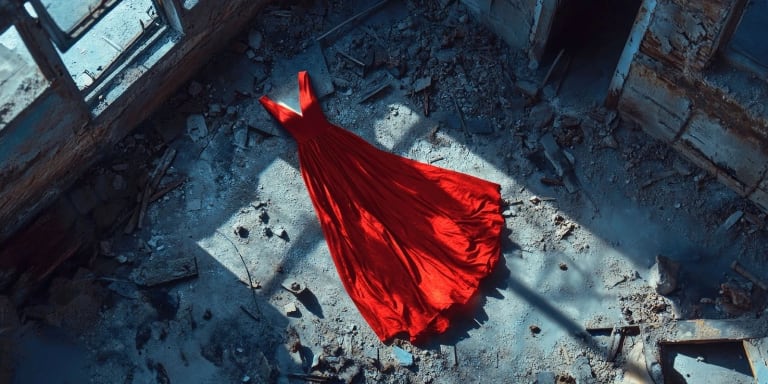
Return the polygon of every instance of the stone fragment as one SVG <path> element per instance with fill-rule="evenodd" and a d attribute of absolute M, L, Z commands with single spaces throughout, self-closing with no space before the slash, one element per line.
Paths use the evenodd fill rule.
<path fill-rule="evenodd" d="M 294 281 L 292 281 L 286 284 L 282 284 L 282 287 L 295 295 L 302 295 L 306 290 L 306 286 L 303 285 L 298 282 Z"/>
<path fill-rule="evenodd" d="M 597 383 L 591 368 L 588 357 L 582 355 L 577 357 L 574 361 L 571 366 L 571 372 L 572 376 L 576 379 L 576 383 L 583 384 L 593 384 Z"/>
<path fill-rule="evenodd" d="M 414 82 L 413 89 L 414 93 L 418 93 L 430 87 L 432 83 L 432 81 L 431 77 L 424 77 L 418 79 Z"/>
<path fill-rule="evenodd" d="M 549 125 L 553 121 L 554 117 L 554 112 L 553 108 L 549 105 L 545 103 L 541 103 L 532 107 L 529 112 L 528 119 L 529 123 L 533 129 L 540 129 L 544 127 Z"/>
<path fill-rule="evenodd" d="M 290 302 L 286 304 L 285 304 L 283 308 L 284 309 L 284 313 L 289 316 L 295 316 L 299 314 L 299 311 L 294 302 Z"/>
<path fill-rule="evenodd" d="M 208 105 L 208 114 L 211 116 L 219 116 L 223 113 L 223 109 L 221 104 L 215 103 Z"/>
<path fill-rule="evenodd" d="M 392 351 L 394 357 L 397 361 L 400 366 L 407 367 L 413 365 L 413 355 L 410 353 L 396 346 L 393 346 Z"/>
<path fill-rule="evenodd" d="M 198 141 L 204 138 L 208 135 L 208 129 L 205 120 L 204 116 L 200 114 L 194 114 L 187 117 L 187 121 L 186 124 L 187 128 L 187 132 L 193 141 Z"/>
<path fill-rule="evenodd" d="M 233 132 L 233 144 L 237 147 L 243 149 L 247 149 L 248 139 L 248 127 L 241 119 L 234 124 L 232 128 Z"/>
<path fill-rule="evenodd" d="M 613 149 L 617 149 L 619 146 L 618 142 L 616 140 L 612 134 L 607 134 L 606 136 L 601 139 L 600 143 L 602 147 L 604 147 Z"/>
<path fill-rule="evenodd" d="M 651 268 L 649 276 L 649 284 L 658 294 L 667 295 L 673 292 L 677 287 L 678 276 L 681 264 L 661 255 L 657 255 L 655 264 Z"/>
<path fill-rule="evenodd" d="M 248 43 L 251 48 L 255 51 L 257 51 L 261 49 L 263 41 L 263 36 L 260 31 L 256 30 L 251 30 L 248 35 Z"/>
<path fill-rule="evenodd" d="M 520 91 L 522 93 L 527 97 L 531 99 L 537 99 L 539 92 L 539 87 L 536 83 L 529 81 L 521 80 L 516 82 L 516 86 Z"/>
<path fill-rule="evenodd" d="M 740 210 L 737 210 L 728 217 L 718 228 L 715 232 L 716 235 L 720 235 L 724 234 L 740 220 L 744 216 L 744 212 Z"/>

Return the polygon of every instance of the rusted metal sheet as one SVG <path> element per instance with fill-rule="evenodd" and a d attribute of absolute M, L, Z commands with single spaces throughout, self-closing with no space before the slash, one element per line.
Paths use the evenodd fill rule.
<path fill-rule="evenodd" d="M 677 321 L 666 324 L 658 328 L 649 328 L 644 331 L 654 333 L 658 342 L 667 343 L 707 343 L 727 341 L 738 341 L 742 340 L 763 338 L 768 336 L 768 323 L 762 322 L 755 322 L 754 319 L 698 319 L 694 320 Z"/>
<path fill-rule="evenodd" d="M 661 349 L 663 345 L 679 343 L 690 344 L 703 344 L 721 342 L 735 342 L 753 339 L 761 339 L 768 336 L 768 323 L 757 321 L 753 319 L 700 319 L 694 320 L 675 321 L 663 324 L 650 324 L 642 326 L 641 330 L 646 347 L 644 351 L 647 368 L 661 361 Z"/>

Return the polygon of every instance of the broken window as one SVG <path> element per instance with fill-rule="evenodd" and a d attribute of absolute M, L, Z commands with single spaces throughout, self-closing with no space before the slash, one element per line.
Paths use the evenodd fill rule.
<path fill-rule="evenodd" d="M 81 0 L 70 2 L 64 2 L 52 0 L 32 0 L 28 3 L 33 7 L 30 13 L 37 17 L 55 44 L 64 64 L 80 90 L 85 90 L 93 85 L 106 74 L 112 71 L 115 67 L 140 40 L 158 27 L 158 12 L 154 0 L 114 0 L 110 1 L 94 0 Z"/>
<path fill-rule="evenodd" d="M 751 71 L 755 72 L 763 78 L 768 80 L 768 45 L 765 44 L 765 36 L 768 36 L 768 1 L 764 0 L 748 0 L 737 26 L 725 50 L 725 54 L 728 59 L 736 65 Z"/>
<path fill-rule="evenodd" d="M 47 88 L 49 84 L 34 61 L 29 51 L 22 41 L 21 37 L 15 27 L 10 27 L 0 34 L 0 131 L 4 128 L 12 119 L 28 106 Z"/>

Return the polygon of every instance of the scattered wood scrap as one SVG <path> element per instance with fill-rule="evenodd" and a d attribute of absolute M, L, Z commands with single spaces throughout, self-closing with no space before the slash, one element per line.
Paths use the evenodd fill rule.
<path fill-rule="evenodd" d="M 750 271 L 743 266 L 737 261 L 734 260 L 731 265 L 731 268 L 745 278 L 764 291 L 768 293 L 768 284 L 767 284 L 756 276 Z"/>
<path fill-rule="evenodd" d="M 179 255 L 178 257 L 167 259 L 161 256 L 158 256 L 151 260 L 147 260 L 132 276 L 133 281 L 139 285 L 150 287 L 193 277 L 197 276 L 198 272 L 196 257 Z"/>
<path fill-rule="evenodd" d="M 557 173 L 562 179 L 562 181 L 569 193 L 573 193 L 579 191 L 579 183 L 574 172 L 572 165 L 560 148 L 551 133 L 547 133 L 540 138 L 540 142 L 544 150 L 544 153 L 546 157 L 555 169 Z"/>
<path fill-rule="evenodd" d="M 390 82 L 386 82 L 373 88 L 363 95 L 357 103 L 361 104 L 372 98 L 384 90 L 390 87 Z"/>
<path fill-rule="evenodd" d="M 316 41 L 321 42 L 328 37 L 332 35 L 339 30 L 348 24 L 358 21 L 382 6 L 390 0 L 383 0 L 349 18 L 339 24 L 335 27 L 323 34 L 316 38 Z"/>
<path fill-rule="evenodd" d="M 163 194 L 157 195 L 161 192 L 166 193 L 176 187 L 171 188 L 165 192 L 167 186 L 162 189 L 158 190 L 159 184 L 176 156 L 176 150 L 169 147 L 163 154 L 154 170 L 150 175 L 144 188 L 141 193 L 137 196 L 137 205 L 134 209 L 124 230 L 124 233 L 129 234 L 133 232 L 137 227 L 142 228 L 144 218 L 146 214 L 146 210 L 150 202 L 154 201 L 153 197 L 158 198 Z"/>
<path fill-rule="evenodd" d="M 669 170 L 671 171 L 665 171 L 658 173 L 654 175 L 643 183 L 639 188 L 643 189 L 647 188 L 658 182 L 663 180 L 676 174 L 677 172 L 673 170 Z"/>

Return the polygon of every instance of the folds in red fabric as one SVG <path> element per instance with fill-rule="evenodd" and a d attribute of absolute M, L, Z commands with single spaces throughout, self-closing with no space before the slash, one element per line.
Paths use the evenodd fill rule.
<path fill-rule="evenodd" d="M 387 342 L 406 333 L 412 342 L 423 342 L 426 337 L 446 331 L 457 309 L 466 305 L 477 292 L 480 280 L 489 275 L 499 260 L 503 219 L 501 215 L 499 185 L 468 175 L 401 157 L 377 148 L 350 132 L 327 121 L 312 90 L 308 73 L 299 72 L 300 114 L 263 96 L 259 101 L 297 141 L 300 171 L 310 195 L 333 260 L 344 287 L 364 318 L 382 341 Z"/>

